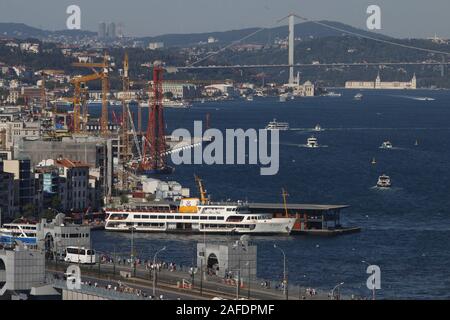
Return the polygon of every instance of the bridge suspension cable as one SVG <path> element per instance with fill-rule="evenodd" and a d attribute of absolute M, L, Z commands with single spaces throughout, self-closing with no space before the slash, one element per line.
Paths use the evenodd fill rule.
<path fill-rule="evenodd" d="M 318 21 L 312 20 L 295 14 L 296 17 L 306 22 L 310 22 L 330 29 L 363 38 L 383 43 L 397 46 L 405 48 L 417 50 L 426 52 L 431 53 L 447 55 L 450 55 L 450 52 L 448 52 L 437 50 L 429 49 L 403 44 L 388 40 L 374 37 L 347 30 L 334 26 Z"/>

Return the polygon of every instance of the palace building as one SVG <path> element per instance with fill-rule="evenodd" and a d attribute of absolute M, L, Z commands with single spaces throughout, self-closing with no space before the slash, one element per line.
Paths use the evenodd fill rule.
<path fill-rule="evenodd" d="M 381 78 L 379 73 L 375 81 L 348 81 L 344 84 L 346 89 L 417 89 L 417 79 L 415 73 L 412 79 L 408 82 L 397 82 L 399 81 L 391 82 L 381 82 Z"/>

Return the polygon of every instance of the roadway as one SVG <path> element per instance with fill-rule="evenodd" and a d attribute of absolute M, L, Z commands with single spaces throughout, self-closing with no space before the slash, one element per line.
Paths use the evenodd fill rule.
<path fill-rule="evenodd" d="M 189 273 L 162 269 L 157 274 L 157 284 L 155 290 L 155 297 L 162 295 L 168 299 L 195 300 L 205 300 L 215 297 L 220 297 L 226 299 L 236 299 L 237 295 L 237 286 L 224 283 L 221 278 L 207 276 L 200 280 L 200 274 L 195 275 L 192 288 L 179 288 L 178 285 L 183 283 L 183 279 L 190 282 L 192 279 Z M 142 267 L 136 268 L 135 278 L 134 271 L 130 266 L 107 264 L 101 264 L 99 270 L 98 265 L 92 266 L 80 266 L 82 275 L 82 281 L 101 284 L 103 286 L 110 284 L 114 287 L 118 285 L 118 281 L 132 288 L 141 290 L 148 295 L 153 295 L 153 282 L 151 270 L 146 270 Z M 284 300 L 285 296 L 282 291 L 278 290 L 264 288 L 253 283 L 250 289 L 250 300 Z M 47 271 L 51 273 L 57 273 L 61 276 L 69 264 L 58 262 L 58 267 L 52 262 L 47 264 Z M 239 298 L 247 299 L 249 294 L 249 288 L 245 286 L 239 289 Z M 328 299 L 327 295 L 322 293 L 315 296 L 306 296 L 305 299 L 321 300 Z M 299 292 L 294 292 L 289 295 L 289 300 L 299 300 Z M 120 271 L 130 273 L 132 277 L 127 279 L 120 276 Z"/>

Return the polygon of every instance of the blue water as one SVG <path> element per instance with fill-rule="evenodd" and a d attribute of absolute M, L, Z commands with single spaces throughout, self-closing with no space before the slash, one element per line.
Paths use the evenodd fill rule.
<path fill-rule="evenodd" d="M 272 247 L 275 242 L 287 252 L 290 282 L 327 290 L 344 281 L 343 292 L 371 296 L 365 285 L 367 278 L 365 260 L 381 267 L 381 288 L 376 295 L 385 298 L 450 298 L 450 249 L 450 165 L 450 93 L 443 91 L 399 91 L 365 92 L 363 101 L 353 101 L 354 92 L 345 91 L 342 98 L 307 98 L 280 103 L 275 99 L 257 99 L 252 102 L 240 101 L 198 104 L 189 110 L 166 109 L 166 118 L 169 132 L 178 127 L 193 128 L 193 120 L 204 120 L 206 112 L 211 114 L 211 126 L 217 128 L 263 128 L 271 120 L 288 121 L 293 130 L 280 133 L 280 172 L 275 176 L 260 176 L 258 166 L 224 166 L 188 165 L 178 166 L 172 178 L 196 192 L 193 176 L 195 172 L 203 178 L 208 192 L 215 200 L 228 199 L 267 202 L 281 202 L 281 187 L 287 188 L 289 195 L 288 201 L 295 203 L 348 204 L 350 208 L 342 212 L 343 224 L 362 226 L 362 233 L 330 238 L 296 236 L 286 237 L 256 237 L 251 240 L 258 245 L 258 277 L 281 280 L 283 267 L 281 253 Z M 169 249 L 160 256 L 166 260 L 192 265 L 197 241 L 203 241 L 203 236 L 190 236 L 139 234 L 134 237 L 139 254 L 144 257 L 151 257 L 157 249 L 164 245 Z M 118 251 L 129 256 L 131 235 L 99 232 L 93 234 L 94 247 L 101 251 L 112 251 L 113 243 Z M 311 149 L 301 147 L 313 132 L 307 130 L 319 123 L 326 131 L 314 134 L 325 148 Z M 391 176 L 393 186 L 392 190 L 379 190 L 373 187 L 383 172 Z M 390 140 L 394 145 L 394 150 L 383 150 L 378 148 L 384 140 Z M 231 241 L 235 238 L 208 236 L 208 240 Z M 437 101 L 418 101 L 411 97 L 434 97 Z M 376 158 L 377 164 L 371 165 L 372 158 Z M 417 139 L 420 145 L 413 145 Z"/>

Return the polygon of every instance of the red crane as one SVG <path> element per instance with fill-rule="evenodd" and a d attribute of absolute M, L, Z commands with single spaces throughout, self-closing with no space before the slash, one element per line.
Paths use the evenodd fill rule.
<path fill-rule="evenodd" d="M 163 107 L 163 90 L 162 86 L 163 80 L 163 67 L 159 64 L 155 64 L 153 68 L 153 84 L 150 88 L 149 98 L 153 100 L 148 102 L 151 107 L 148 118 L 147 131 L 143 143 L 143 155 L 142 160 L 139 166 L 139 172 L 146 175 L 159 174 L 167 174 L 173 172 L 173 168 L 166 165 L 166 159 L 167 147 L 165 139 L 165 132 L 164 127 L 165 125 Z"/>

